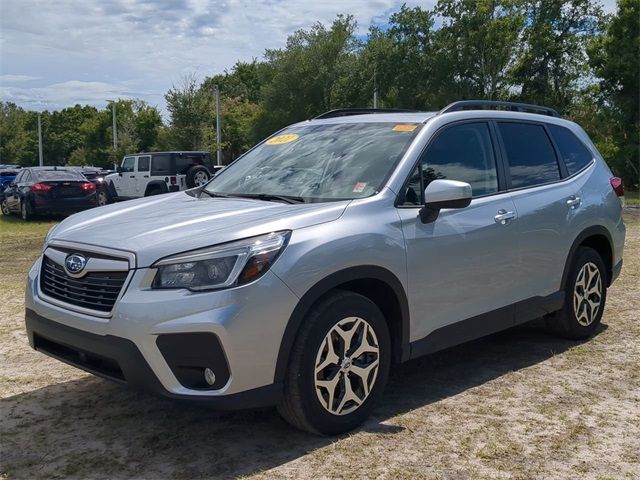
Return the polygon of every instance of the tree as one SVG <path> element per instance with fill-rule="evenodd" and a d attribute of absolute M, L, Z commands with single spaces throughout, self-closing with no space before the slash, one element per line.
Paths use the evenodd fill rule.
<path fill-rule="evenodd" d="M 210 102 L 205 93 L 199 86 L 194 74 L 190 74 L 183 77 L 181 85 L 173 87 L 164 95 L 171 118 L 170 124 L 174 147 L 180 150 L 200 150 L 203 145 L 203 128 L 209 116 Z"/>
<path fill-rule="evenodd" d="M 636 0 L 619 0 L 617 13 L 611 20 L 604 35 L 592 39 L 588 50 L 590 63 L 595 73 L 601 80 L 599 84 L 600 90 L 598 101 L 600 107 L 598 115 L 607 119 L 606 126 L 608 135 L 604 135 L 601 128 L 593 128 L 596 139 L 603 143 L 607 138 L 607 143 L 611 146 L 609 159 L 615 173 L 625 178 L 628 186 L 637 189 L 640 175 L 640 104 L 640 3 Z"/>

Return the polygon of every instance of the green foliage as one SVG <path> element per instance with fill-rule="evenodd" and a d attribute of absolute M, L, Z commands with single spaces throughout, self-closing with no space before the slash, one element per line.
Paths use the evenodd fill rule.
<path fill-rule="evenodd" d="M 384 26 L 371 26 L 366 37 L 356 36 L 357 25 L 352 17 L 340 15 L 329 25 L 315 23 L 311 28 L 294 32 L 281 49 L 266 50 L 263 58 L 237 63 L 230 69 L 200 81 L 190 74 L 165 94 L 170 124 L 164 125 L 158 110 L 138 100 L 115 101 L 118 123 L 118 149 L 111 148 L 111 104 L 105 109 L 77 105 L 54 113 L 42 112 L 46 164 L 85 163 L 106 166 L 119 161 L 125 153 L 147 150 L 199 149 L 216 150 L 215 84 L 221 89 L 222 143 L 225 164 L 276 130 L 334 108 L 372 106 L 374 90 L 380 107 L 436 110 L 453 101 L 472 98 L 517 100 L 554 107 L 586 129 L 615 173 L 624 177 L 628 186 L 638 188 L 639 103 L 640 1 L 620 0 L 616 16 L 604 16 L 597 0 L 440 0 L 432 10 L 403 5 Z M 36 115 L 10 103 L 0 103 L 0 162 L 37 163 Z"/>

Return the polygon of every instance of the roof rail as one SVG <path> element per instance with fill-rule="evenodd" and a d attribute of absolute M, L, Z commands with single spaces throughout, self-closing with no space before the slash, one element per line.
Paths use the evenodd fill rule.
<path fill-rule="evenodd" d="M 313 118 L 314 120 L 319 119 L 325 119 L 346 116 L 369 114 L 384 113 L 409 113 L 416 112 L 416 110 L 399 109 L 383 108 L 342 108 L 340 109 L 334 109 L 317 116 Z"/>
<path fill-rule="evenodd" d="M 478 110 L 487 109 L 498 110 L 500 107 L 508 110 L 522 112 L 528 111 L 533 113 L 556 117 L 560 117 L 560 114 L 554 109 L 547 107 L 529 104 L 503 101 L 479 100 L 465 100 L 454 102 L 448 105 L 438 112 L 438 114 L 448 113 L 457 111 L 468 110 Z"/>

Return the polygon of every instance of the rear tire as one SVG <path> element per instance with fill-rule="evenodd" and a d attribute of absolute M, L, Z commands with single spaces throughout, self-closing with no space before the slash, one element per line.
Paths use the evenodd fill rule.
<path fill-rule="evenodd" d="M 3 199 L 1 203 L 0 204 L 0 208 L 4 216 L 10 216 L 11 214 L 11 212 L 8 206 L 6 199 Z"/>
<path fill-rule="evenodd" d="M 284 397 L 277 409 L 283 418 L 293 426 L 316 434 L 331 435 L 348 431 L 360 425 L 369 415 L 373 407 L 382 395 L 387 380 L 391 358 L 391 346 L 389 333 L 385 319 L 378 307 L 368 298 L 352 292 L 336 291 L 312 308 L 306 317 L 293 346 L 284 385 Z"/>
<path fill-rule="evenodd" d="M 550 330 L 559 335 L 566 338 L 576 340 L 589 338 L 594 334 L 600 323 L 605 306 L 607 290 L 607 276 L 605 264 L 598 252 L 590 247 L 579 247 L 572 262 L 568 275 L 565 288 L 565 301 L 562 309 L 547 317 L 546 322 Z"/>
<path fill-rule="evenodd" d="M 33 216 L 32 210 L 28 202 L 21 201 L 20 206 L 21 204 L 20 212 L 21 210 L 21 216 L 22 220 L 27 221 L 31 220 Z"/>

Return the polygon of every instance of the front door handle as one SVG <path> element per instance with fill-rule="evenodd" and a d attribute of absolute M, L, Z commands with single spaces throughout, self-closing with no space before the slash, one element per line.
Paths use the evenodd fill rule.
<path fill-rule="evenodd" d="M 567 206 L 568 206 L 573 209 L 577 208 L 581 203 L 581 198 L 577 196 L 573 195 L 566 201 Z"/>
<path fill-rule="evenodd" d="M 135 175 L 132 175 L 128 178 L 135 178 Z"/>
<path fill-rule="evenodd" d="M 495 222 L 504 225 L 508 224 L 511 220 L 513 220 L 516 216 L 515 212 L 511 211 L 508 211 L 504 209 L 500 209 L 497 214 L 494 218 Z"/>

